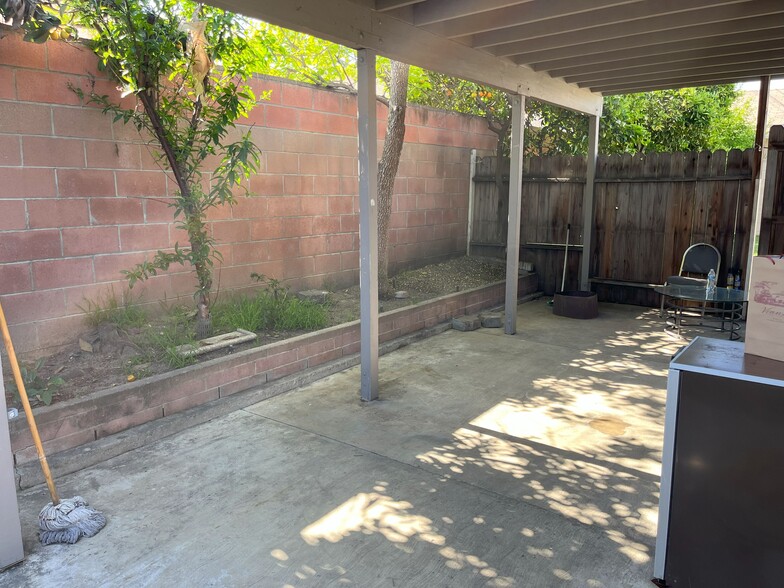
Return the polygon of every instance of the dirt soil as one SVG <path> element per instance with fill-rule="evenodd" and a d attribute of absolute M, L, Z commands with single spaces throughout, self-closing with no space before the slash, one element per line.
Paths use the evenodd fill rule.
<path fill-rule="evenodd" d="M 73 342 L 58 352 L 44 358 L 37 372 L 43 382 L 59 376 L 65 382 L 53 393 L 52 404 L 123 384 L 137 377 L 146 377 L 172 370 L 167 363 L 159 362 L 138 366 L 133 358 L 136 354 L 132 347 L 112 346 L 98 353 L 83 351 L 79 345 L 79 337 L 95 329 L 85 325 L 84 332 L 76 335 Z M 382 312 L 417 303 L 443 295 L 473 288 L 504 279 L 505 269 L 502 261 L 485 260 L 478 258 L 461 257 L 453 260 L 400 273 L 391 280 L 395 290 L 405 292 L 407 297 L 382 300 L 379 307 Z M 330 326 L 359 319 L 359 285 L 347 289 L 331 292 L 329 302 Z M 288 331 L 272 332 L 262 331 L 255 342 L 233 346 L 200 356 L 197 361 L 203 361 L 227 355 L 241 350 L 282 340 L 305 333 L 302 331 Z M 9 382 L 13 377 L 4 359 L 3 373 L 6 377 L 6 400 L 8 407 L 21 407 L 21 403 L 9 390 Z M 33 406 L 43 405 L 37 398 L 30 398 Z M 157 328 L 152 321 L 147 328 Z"/>

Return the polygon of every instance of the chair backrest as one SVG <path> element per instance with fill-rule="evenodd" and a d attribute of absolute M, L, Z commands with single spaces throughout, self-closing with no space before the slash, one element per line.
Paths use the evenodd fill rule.
<path fill-rule="evenodd" d="M 721 260 L 721 255 L 717 248 L 710 244 L 706 243 L 697 243 L 689 247 L 684 253 L 680 270 L 680 275 L 687 273 L 694 273 L 707 275 L 712 268 L 718 277 Z"/>

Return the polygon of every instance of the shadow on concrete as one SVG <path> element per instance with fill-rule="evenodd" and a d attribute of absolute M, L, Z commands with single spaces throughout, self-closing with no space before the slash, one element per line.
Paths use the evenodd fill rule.
<path fill-rule="evenodd" d="M 109 524 L 98 536 L 73 546 L 42 547 L 34 540 L 35 516 L 46 501 L 44 487 L 20 493 L 28 561 L 0 575 L 0 586 L 100 585 L 311 586 L 649 586 L 655 536 L 667 361 L 680 344 L 664 334 L 654 310 L 602 305 L 600 318 L 586 322 L 553 317 L 543 301 L 520 306 L 517 337 L 507 337 L 494 330 L 452 332 L 406 347 L 381 359 L 381 401 L 363 405 L 358 398 L 359 370 L 354 368 L 66 477 L 61 483 L 63 496 L 79 492 L 108 514 Z"/>

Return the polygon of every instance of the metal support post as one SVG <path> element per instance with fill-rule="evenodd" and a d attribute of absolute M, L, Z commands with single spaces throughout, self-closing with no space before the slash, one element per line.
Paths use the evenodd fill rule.
<path fill-rule="evenodd" d="M 512 335 L 516 333 L 520 241 L 523 158 L 525 112 L 524 114 L 525 97 L 519 94 L 512 95 L 511 157 L 509 188 L 508 224 L 506 268 L 505 315 L 505 333 Z"/>
<path fill-rule="evenodd" d="M 360 320 L 361 342 L 361 384 L 360 393 L 363 402 L 378 399 L 378 243 L 377 190 L 377 144 L 375 51 L 361 48 L 358 52 L 358 128 L 359 150 L 360 242 Z"/>
<path fill-rule="evenodd" d="M 589 117 L 588 148 L 586 172 L 586 181 L 583 199 L 583 225 L 582 252 L 580 264 L 580 289 L 584 291 L 590 291 L 590 264 L 593 247 L 594 209 L 594 189 L 598 150 L 599 130 L 599 117 L 594 115 Z"/>

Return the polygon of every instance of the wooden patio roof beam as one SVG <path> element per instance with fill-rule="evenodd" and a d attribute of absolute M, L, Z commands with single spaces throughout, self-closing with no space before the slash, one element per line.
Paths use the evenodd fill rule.
<path fill-rule="evenodd" d="M 420 29 L 396 18 L 348 0 L 335 0 L 326 3 L 320 0 L 299 0 L 295 3 L 276 0 L 214 0 L 213 4 L 225 9 L 333 41 L 355 49 L 366 48 L 396 60 L 472 81 L 493 86 L 514 93 L 521 93 L 586 114 L 601 114 L 602 96 L 541 73 L 511 63 Z"/>
<path fill-rule="evenodd" d="M 426 0 L 375 0 L 375 10 L 382 12 L 395 10 L 424 2 Z"/>
<path fill-rule="evenodd" d="M 767 52 L 773 50 L 784 49 L 784 29 L 770 29 L 777 32 L 770 35 L 770 39 L 753 42 L 694 48 L 670 53 L 651 53 L 647 51 L 642 51 L 640 56 L 628 57 L 625 52 L 620 52 L 617 60 L 608 60 L 604 62 L 560 67 L 555 68 L 549 67 L 545 68 L 549 74 L 555 77 L 564 77 L 621 71 L 625 69 L 640 68 L 662 64 L 673 64 L 701 58 L 718 59 L 725 57 Z M 543 68 L 534 68 L 539 70 Z"/>
<path fill-rule="evenodd" d="M 505 8 L 530 4 L 536 0 L 484 0 L 480 2 L 476 0 L 430 0 L 414 9 L 414 24 L 418 26 L 428 25 L 461 18 L 471 17 Z"/>
<path fill-rule="evenodd" d="M 600 71 L 615 64 L 638 59 L 652 59 L 651 64 L 670 59 L 688 59 L 704 51 L 731 51 L 734 46 L 743 47 L 750 45 L 754 46 L 773 41 L 778 42 L 784 37 L 784 27 L 778 27 L 712 37 L 702 37 L 681 41 L 660 43 L 600 53 L 590 53 L 562 59 L 543 59 L 529 64 L 535 71 L 546 71 L 555 77 L 578 71 Z"/>
<path fill-rule="evenodd" d="M 775 66 L 777 62 L 781 63 L 784 58 L 784 46 L 774 50 L 769 49 L 758 53 L 752 53 L 724 56 L 720 58 L 705 58 L 660 64 L 644 67 L 634 67 L 611 71 L 570 76 L 566 78 L 567 82 L 585 86 L 595 86 L 600 83 L 627 82 L 654 79 L 655 75 L 663 76 L 684 75 L 706 73 L 720 73 L 730 71 L 744 71 L 748 68 L 754 68 L 758 65 L 766 65 Z"/>
<path fill-rule="evenodd" d="M 524 5 L 516 4 L 492 11 L 469 15 L 454 19 L 437 21 L 423 26 L 426 30 L 448 38 L 456 38 L 460 41 L 469 44 L 473 35 L 535 22 L 540 23 L 546 20 L 579 13 L 584 14 L 603 7 L 608 7 L 639 2 L 641 0 L 594 0 L 589 3 L 576 2 L 572 0 L 534 0 L 528 2 Z M 417 26 L 422 24 L 416 21 Z"/>
<path fill-rule="evenodd" d="M 681 78 L 674 78 L 656 81 L 649 84 L 636 85 L 632 83 L 602 86 L 604 95 L 614 95 L 667 89 L 732 83 L 755 80 L 764 75 L 768 75 L 775 78 L 784 76 L 784 66 L 773 71 L 768 70 L 750 71 L 740 75 L 734 74 L 706 76 L 689 76 Z"/>
<path fill-rule="evenodd" d="M 509 44 L 517 45 L 521 43 L 532 45 L 543 43 L 549 48 L 559 47 L 571 38 L 575 44 L 598 37 L 605 38 L 672 28 L 674 22 L 680 23 L 685 20 L 684 25 L 705 22 L 727 20 L 739 17 L 744 13 L 743 0 L 683 0 L 679 2 L 659 0 L 646 0 L 639 2 L 617 5 L 589 2 L 567 2 L 574 7 L 569 11 L 558 2 L 553 3 L 559 10 L 551 10 L 549 19 L 542 22 L 530 22 L 527 18 L 524 24 L 505 28 L 501 30 L 476 34 L 468 38 L 458 38 L 457 40 L 478 48 L 500 47 L 502 51 Z M 591 8 L 580 12 L 576 9 L 580 5 Z"/>
<path fill-rule="evenodd" d="M 556 60 L 565 61 L 590 55 L 601 58 L 604 53 L 628 51 L 643 51 L 649 47 L 655 50 L 657 45 L 666 44 L 679 51 L 679 42 L 684 46 L 699 39 L 713 39 L 717 45 L 722 43 L 721 36 L 743 33 L 751 33 L 784 27 L 784 13 L 752 17 L 730 21 L 680 28 L 672 28 L 665 37 L 659 32 L 653 32 L 631 36 L 626 36 L 610 39 L 603 39 L 547 50 L 512 51 L 509 56 L 513 62 L 523 64 L 542 64 L 539 69 L 547 69 L 543 63 Z M 781 8 L 784 12 L 784 3 Z"/>

